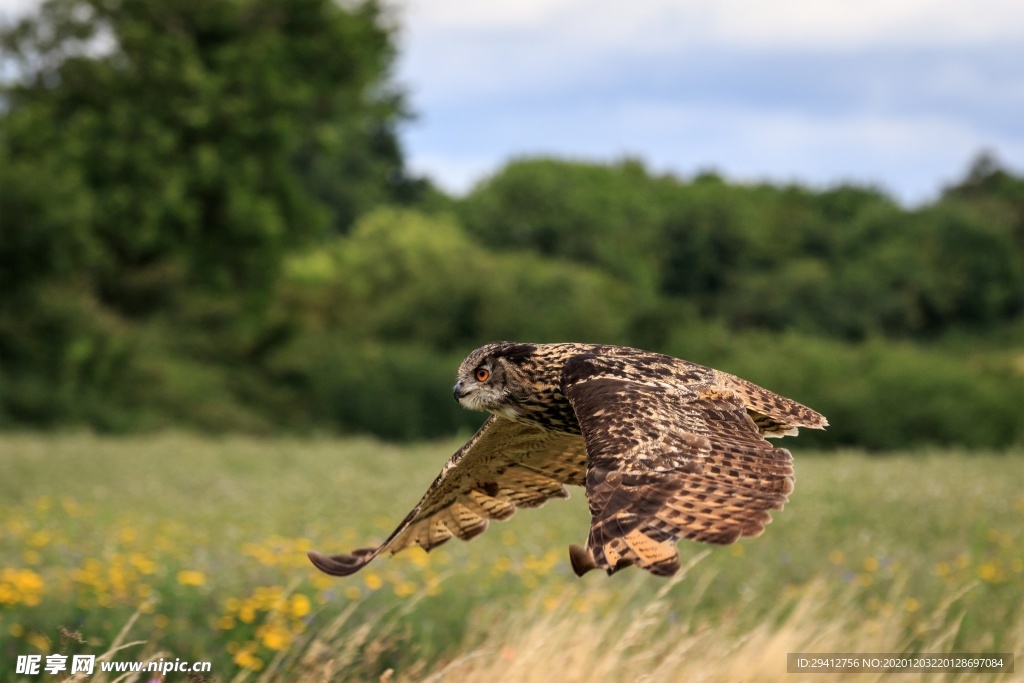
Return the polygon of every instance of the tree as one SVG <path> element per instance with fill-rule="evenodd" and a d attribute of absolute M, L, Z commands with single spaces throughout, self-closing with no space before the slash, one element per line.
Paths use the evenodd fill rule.
<path fill-rule="evenodd" d="M 357 216 L 378 203 L 407 199 L 418 185 L 406 176 L 395 130 L 406 116 L 403 95 L 390 79 L 395 52 L 392 20 L 376 0 L 340 4 L 330 0 L 48 0 L 34 13 L 0 30 L 0 175 L 0 422 L 84 421 L 102 427 L 119 421 L 96 417 L 102 402 L 121 401 L 121 410 L 134 411 L 139 399 L 130 388 L 148 386 L 150 399 L 161 392 L 160 377 L 181 376 L 181 363 L 249 363 L 277 337 L 266 321 L 287 253 L 332 231 L 345 231 Z M 213 378 L 204 387 L 239 384 L 245 374 L 199 369 L 193 375 Z"/>
<path fill-rule="evenodd" d="M 16 77 L 3 91 L 0 131 L 6 161 L 28 167 L 67 169 L 56 177 L 37 173 L 35 193 L 56 195 L 78 179 L 76 203 L 89 204 L 88 220 L 76 227 L 95 248 L 92 259 L 76 262 L 88 270 L 101 302 L 128 316 L 146 316 L 167 306 L 170 293 L 182 287 L 218 293 L 243 293 L 247 304 L 259 307 L 275 284 L 285 251 L 318 236 L 331 226 L 341 230 L 366 208 L 403 192 L 407 183 L 394 130 L 405 114 L 402 96 L 388 80 L 394 55 L 392 29 L 382 8 L 372 0 L 348 7 L 329 0 L 48 0 L 37 13 L 0 32 L 3 58 Z M 4 216 L 4 232 L 25 235 L 55 221 L 46 215 L 60 207 L 36 205 Z M 7 256 L 48 268 L 38 254 L 31 251 Z M 16 249 L 30 239 L 5 240 L 5 249 Z"/>
<path fill-rule="evenodd" d="M 675 181 L 670 178 L 655 178 L 636 160 L 626 160 L 610 165 L 541 158 L 525 158 L 514 161 L 475 188 L 462 203 L 460 217 L 468 230 L 486 246 L 501 249 L 527 250 L 600 267 L 615 276 L 648 291 L 656 290 L 657 234 L 666 190 L 672 188 Z"/>
<path fill-rule="evenodd" d="M 973 160 L 963 180 L 943 192 L 944 199 L 966 203 L 983 213 L 990 222 L 1008 225 L 1018 251 L 1024 250 L 1024 178 L 1014 175 L 1004 168 L 993 152 L 982 151 Z"/>

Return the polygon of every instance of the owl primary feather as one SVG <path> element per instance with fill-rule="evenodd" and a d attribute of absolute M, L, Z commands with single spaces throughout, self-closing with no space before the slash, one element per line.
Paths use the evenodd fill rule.
<path fill-rule="evenodd" d="M 626 347 L 570 343 L 542 344 L 495 342 L 473 351 L 459 367 L 453 395 L 464 407 L 492 413 L 477 432 L 449 460 L 421 500 L 382 545 L 331 556 L 309 552 L 312 563 L 328 574 L 343 576 L 356 572 L 385 550 L 392 554 L 415 545 L 428 551 L 454 537 L 467 541 L 485 531 L 490 520 L 506 520 L 519 508 L 539 507 L 552 498 L 568 498 L 567 485 L 585 487 L 592 522 L 586 544 L 569 547 L 570 561 L 577 576 L 599 568 L 611 573 L 633 564 L 661 577 L 675 574 L 681 565 L 676 545 L 680 538 L 727 545 L 742 537 L 762 534 L 772 510 L 781 510 L 794 486 L 792 457 L 787 449 L 773 447 L 765 438 L 796 435 L 799 427 L 823 429 L 828 423 L 820 413 L 730 374 L 672 357 Z"/>

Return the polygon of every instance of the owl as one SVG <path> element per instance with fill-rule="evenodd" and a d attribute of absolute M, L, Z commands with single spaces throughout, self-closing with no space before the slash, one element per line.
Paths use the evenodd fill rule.
<path fill-rule="evenodd" d="M 799 427 L 824 429 L 827 419 L 811 409 L 730 374 L 673 357 L 626 347 L 572 343 L 545 344 L 494 342 L 471 352 L 458 369 L 453 397 L 464 407 L 491 413 L 480 428 L 449 460 L 416 506 L 382 544 L 332 556 L 309 552 L 313 565 L 330 575 L 352 575 L 384 551 L 392 554 L 415 545 L 428 551 L 454 537 L 467 541 L 484 532 L 491 520 L 506 520 L 520 508 L 536 508 L 553 498 L 568 498 L 567 486 L 584 486 L 592 520 L 585 545 L 569 545 L 569 560 L 577 576 L 596 568 L 612 573 L 633 565 L 659 576 L 671 576 L 681 568 L 677 544 L 680 539 L 728 545 L 741 538 L 762 534 L 773 510 L 781 510 L 795 484 L 791 452 L 771 445 L 765 438 L 796 435 Z"/>

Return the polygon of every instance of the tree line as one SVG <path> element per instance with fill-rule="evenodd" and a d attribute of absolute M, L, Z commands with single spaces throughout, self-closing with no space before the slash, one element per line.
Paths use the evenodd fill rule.
<path fill-rule="evenodd" d="M 652 173 L 640 160 L 594 163 L 548 158 L 513 159 L 462 197 L 449 196 L 405 168 L 398 132 L 411 109 L 393 74 L 398 17 L 380 3 L 337 4 L 328 0 L 49 0 L 36 13 L 0 29 L 5 82 L 0 93 L 0 425 L 9 428 L 87 427 L 116 432 L 178 427 L 217 431 L 369 432 L 388 438 L 424 438 L 475 427 L 482 419 L 445 400 L 457 362 L 476 345 L 497 339 L 620 343 L 649 348 L 735 372 L 822 410 L 834 425 L 816 443 L 883 449 L 928 444 L 1000 448 L 1023 441 L 1024 180 L 983 154 L 931 203 L 908 209 L 875 187 L 739 184 L 707 171 L 691 177 Z"/>

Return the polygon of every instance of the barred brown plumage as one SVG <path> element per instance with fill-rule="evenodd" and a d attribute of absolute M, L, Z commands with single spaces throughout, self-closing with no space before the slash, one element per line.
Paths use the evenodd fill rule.
<path fill-rule="evenodd" d="M 462 406 L 493 413 L 472 438 L 451 457 L 421 500 L 383 544 L 329 557 L 312 551 L 309 559 L 325 573 L 344 576 L 356 572 L 384 550 L 394 553 L 414 545 L 429 551 L 454 536 L 466 541 L 485 531 L 490 520 L 505 520 L 519 508 L 537 507 L 552 498 L 567 498 L 566 485 L 585 486 L 592 519 L 587 546 L 570 546 L 570 561 L 578 576 L 597 567 L 610 573 L 634 564 L 657 575 L 673 575 L 680 567 L 676 542 L 682 538 L 727 545 L 744 536 L 759 536 L 771 519 L 769 510 L 780 510 L 794 488 L 792 458 L 788 450 L 774 447 L 764 438 L 796 434 L 799 427 L 823 429 L 828 421 L 815 411 L 730 374 L 668 356 L 626 347 L 602 345 L 495 342 L 473 351 L 460 366 L 454 392 Z"/>

